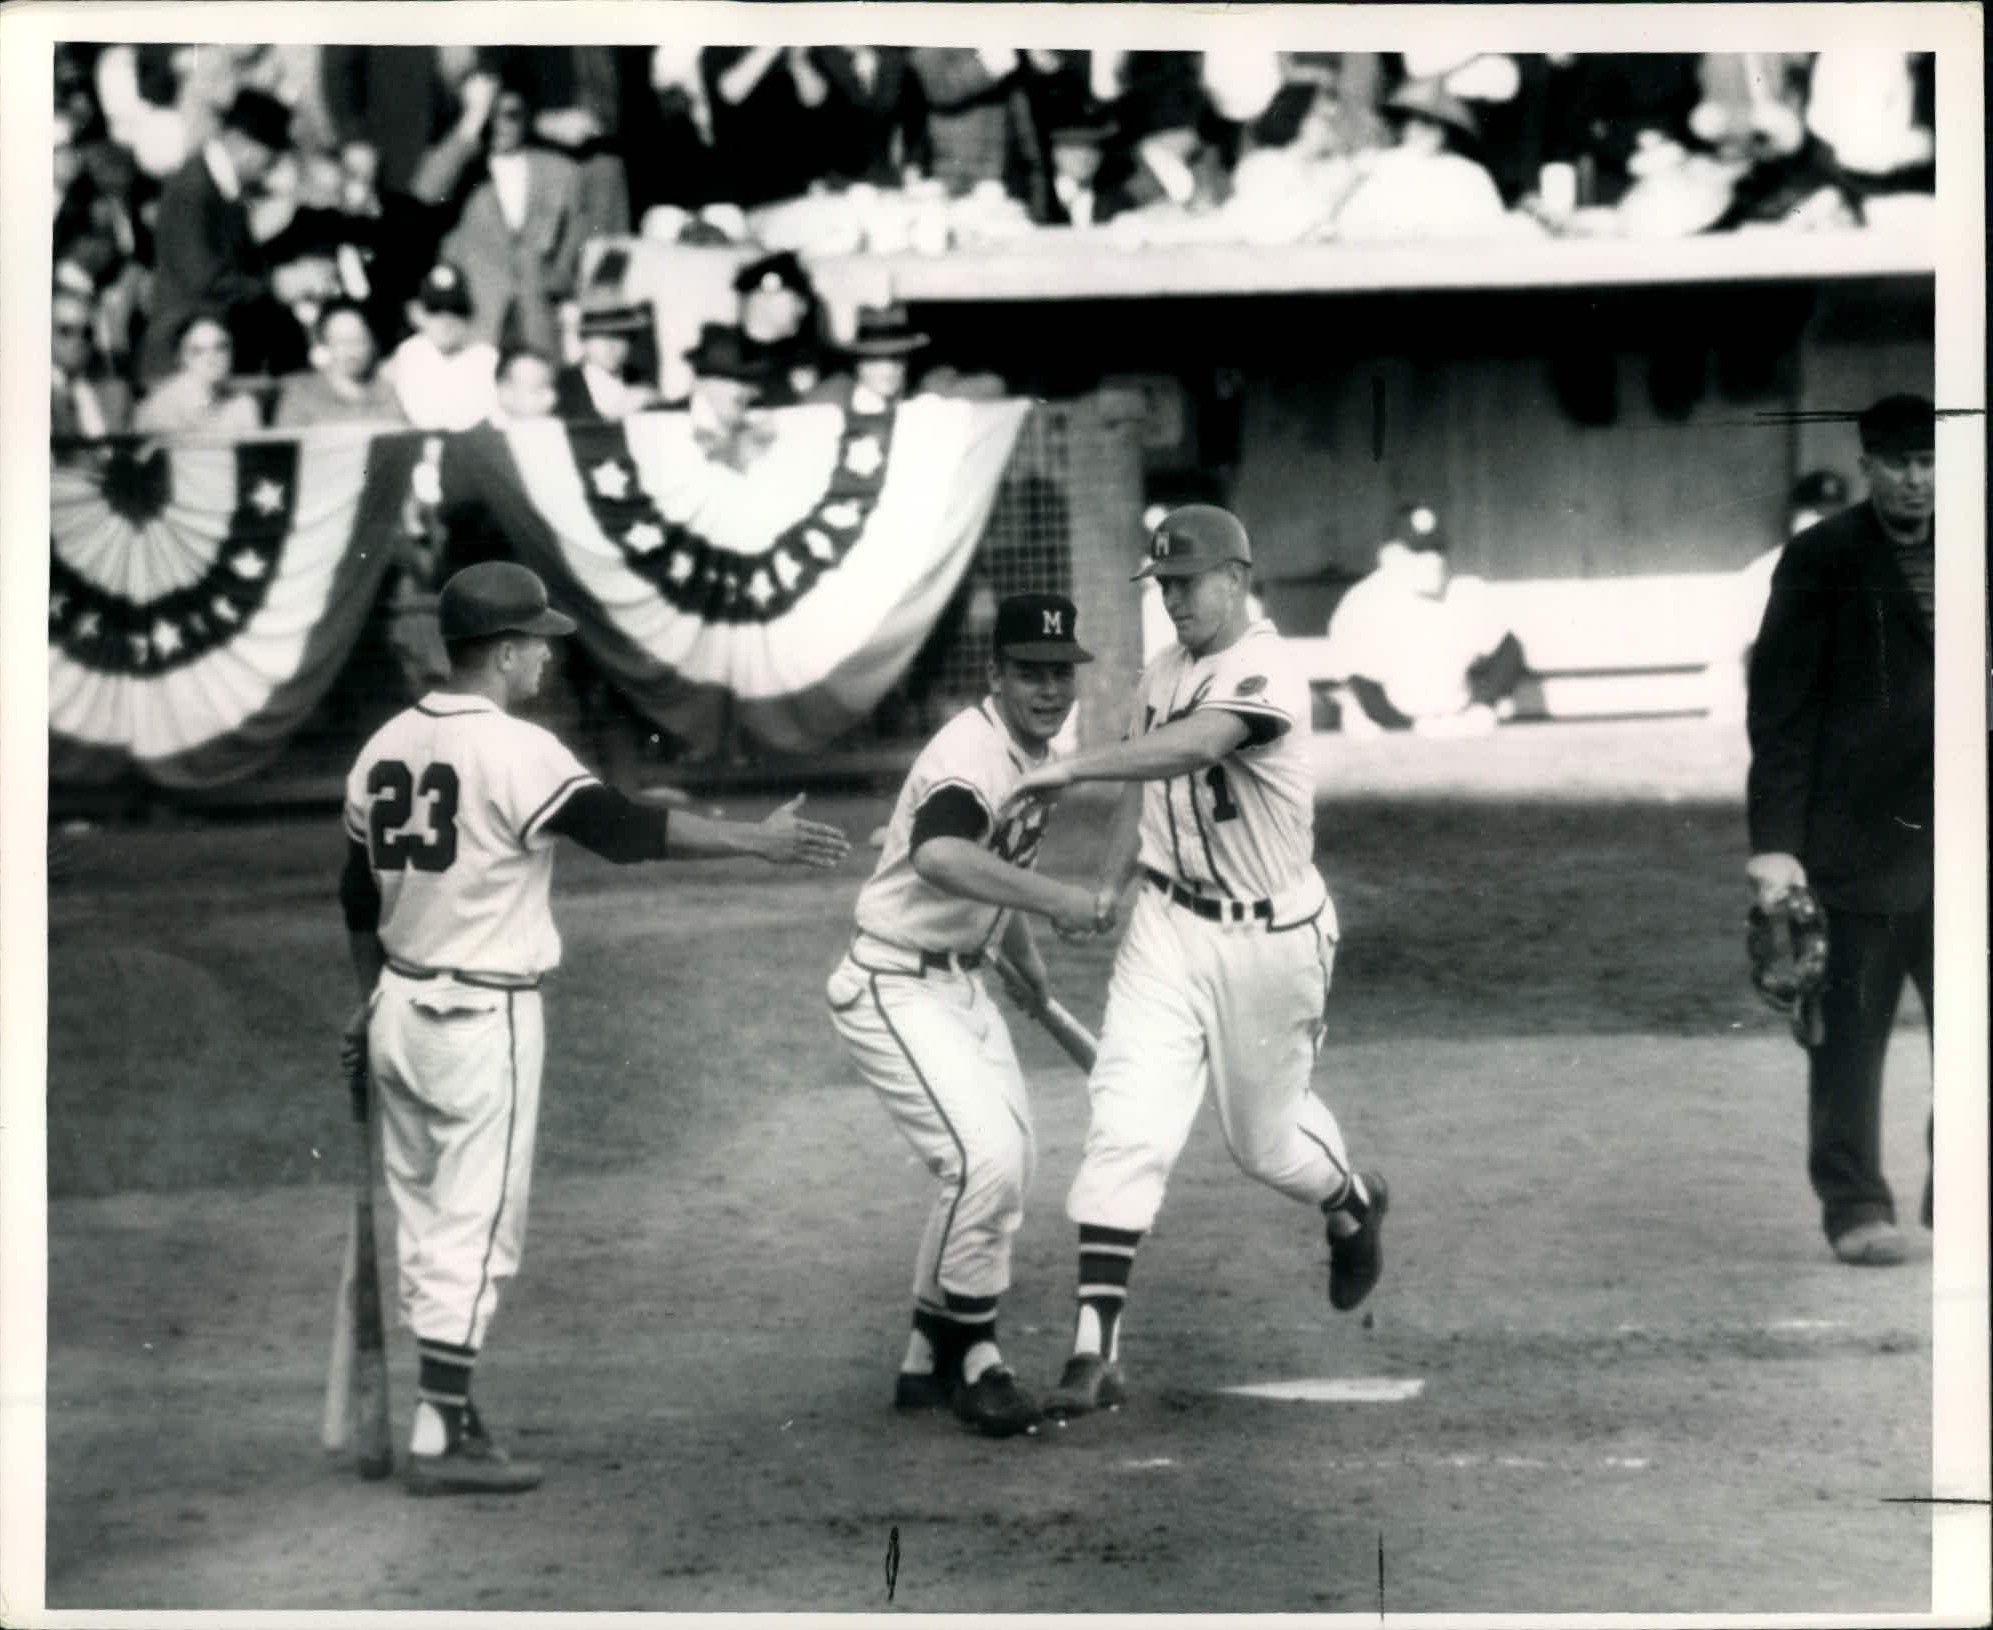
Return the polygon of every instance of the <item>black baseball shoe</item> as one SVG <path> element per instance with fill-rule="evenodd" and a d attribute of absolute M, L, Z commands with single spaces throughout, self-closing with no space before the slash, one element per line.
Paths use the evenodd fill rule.
<path fill-rule="evenodd" d="M 1330 1265 L 1328 1295 L 1331 1306 L 1339 1311 L 1351 1311 L 1365 1299 L 1382 1274 L 1381 1225 L 1389 1204 L 1388 1188 L 1383 1178 L 1372 1171 L 1357 1174 L 1368 1197 L 1367 1202 L 1352 1201 L 1341 1209 L 1356 1219 L 1358 1226 L 1354 1233 L 1340 1238 L 1331 1230 L 1328 1234 Z"/>
<path fill-rule="evenodd" d="M 1065 1420 L 1100 1410 L 1116 1410 L 1125 1401 L 1126 1391 L 1120 1366 L 1097 1354 L 1074 1354 L 1068 1358 L 1057 1384 L 1045 1397 L 1044 1412 L 1054 1419 Z"/>
<path fill-rule="evenodd" d="M 536 1463 L 514 1460 L 488 1434 L 474 1407 L 467 1404 L 462 1421 L 445 1452 L 431 1455 L 409 1453 L 403 1466 L 408 1492 L 419 1495 L 523 1492 L 538 1486 L 543 1479 L 543 1471 Z"/>
<path fill-rule="evenodd" d="M 1002 1437 L 1036 1433 L 1041 1417 L 1040 1406 L 1019 1384 L 1009 1369 L 998 1363 L 983 1371 L 974 1382 L 960 1387 L 954 1394 L 954 1409 L 961 1422 L 989 1436 Z"/>
<path fill-rule="evenodd" d="M 952 1401 L 955 1389 L 950 1380 L 939 1373 L 901 1371 L 896 1377 L 893 1405 L 896 1410 L 909 1412 L 930 1411 L 947 1408 Z"/>

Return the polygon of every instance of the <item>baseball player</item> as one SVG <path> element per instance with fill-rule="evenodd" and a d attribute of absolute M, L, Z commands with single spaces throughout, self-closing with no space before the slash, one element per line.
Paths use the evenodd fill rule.
<path fill-rule="evenodd" d="M 1232 1156 L 1249 1175 L 1325 1213 L 1331 1261 L 1328 1298 L 1339 1311 L 1357 1307 L 1381 1275 L 1380 1225 L 1389 1199 L 1381 1177 L 1352 1169 L 1336 1119 L 1309 1088 L 1337 940 L 1336 913 L 1313 863 L 1313 778 L 1306 745 L 1310 692 L 1272 625 L 1247 610 L 1251 552 L 1246 529 L 1227 511 L 1200 503 L 1173 510 L 1155 527 L 1140 577 L 1157 577 L 1179 640 L 1146 667 L 1125 739 L 1030 771 L 1013 791 L 1026 800 L 1083 780 L 1128 782 L 1116 814 L 1096 904 L 1107 913 L 1139 872 L 1140 884 L 1111 978 L 1097 1063 L 1089 1082 L 1091 1122 L 1067 1209 L 1079 1232 L 1078 1305 L 1072 1353 L 1044 1408 L 1060 1419 L 1119 1404 L 1125 1393 L 1119 1358 L 1120 1321 L 1137 1247 L 1159 1211 L 1167 1179 L 1209 1084 Z"/>
<path fill-rule="evenodd" d="M 797 816 L 799 797 L 757 825 L 716 821 L 636 803 L 600 782 L 550 732 L 512 713 L 538 690 L 556 637 L 573 632 L 573 621 L 550 608 L 542 581 L 524 566 L 494 560 L 458 571 L 440 590 L 438 616 L 450 677 L 368 740 L 348 777 L 343 818 L 349 846 L 340 892 L 363 1002 L 346 1031 L 349 1058 L 364 1047 L 379 1106 L 386 1182 L 398 1226 L 400 1318 L 416 1337 L 421 1371 L 406 1473 L 414 1493 L 511 1492 L 534 1487 L 541 1470 L 511 1458 L 488 1436 L 470 1396 L 473 1370 L 504 1287 L 517 1268 L 525 1232 L 543 1057 L 541 981 L 559 962 L 561 943 L 548 907 L 555 840 L 566 835 L 615 863 L 736 853 L 829 869 L 848 851 L 841 832 Z"/>
<path fill-rule="evenodd" d="M 1103 926 L 1091 888 L 1038 876 L 1034 870 L 1046 816 L 1045 803 L 1005 810 L 1013 789 L 1031 766 L 1043 764 L 1075 701 L 1075 665 L 1092 659 L 1077 642 L 1074 604 L 1059 595 L 1022 593 L 1001 602 L 994 627 L 989 696 L 948 722 L 919 753 L 895 802 L 876 869 L 857 898 L 855 938 L 826 985 L 833 1026 L 900 1130 L 938 1180 L 937 1196 L 916 1255 L 912 1331 L 894 1395 L 897 1408 L 932 1409 L 951 1403 L 963 1422 L 995 1437 L 1034 1431 L 1041 1412 L 1002 1360 L 995 1324 L 1035 1153 L 1028 1097 L 1004 1020 L 976 973 L 989 946 L 1000 945 L 1038 998 L 1046 993 L 1045 971 L 1026 914 L 1048 916 L 1063 933 L 1084 934 Z"/>

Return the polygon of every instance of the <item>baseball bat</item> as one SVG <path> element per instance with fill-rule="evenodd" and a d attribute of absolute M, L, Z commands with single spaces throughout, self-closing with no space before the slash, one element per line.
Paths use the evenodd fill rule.
<path fill-rule="evenodd" d="M 1024 1003 L 1026 1010 L 1046 1031 L 1071 1060 L 1086 1074 L 1092 1071 L 1097 1054 L 1097 1040 L 1078 1019 L 1055 998 L 1048 995 L 1041 1003 L 1031 998 L 1029 987 L 1015 963 L 1002 952 L 998 951 L 991 954 L 992 966 Z"/>
<path fill-rule="evenodd" d="M 349 1208 L 343 1262 L 338 1291 L 321 1426 L 321 1444 L 330 1453 L 343 1453 L 351 1446 L 354 1420 L 354 1303 L 358 1237 L 355 1215 Z"/>
<path fill-rule="evenodd" d="M 353 1095 L 358 1161 L 354 1205 L 355 1272 L 352 1291 L 354 1428 L 357 1471 L 362 1478 L 373 1480 L 388 1477 L 394 1465 L 390 1434 L 387 1362 L 374 1217 L 373 1157 L 365 1060 L 355 1065 L 349 1084 Z"/>

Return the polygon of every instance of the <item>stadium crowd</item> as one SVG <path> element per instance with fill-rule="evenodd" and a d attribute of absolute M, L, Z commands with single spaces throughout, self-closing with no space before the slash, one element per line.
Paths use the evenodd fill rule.
<path fill-rule="evenodd" d="M 1500 233 L 1645 236 L 1882 222 L 1928 205 L 1933 184 L 1931 60 L 1897 52 L 1532 56 L 1421 50 L 1399 54 L 1235 51 L 1196 53 L 873 47 L 67 46 L 55 57 L 53 419 L 58 439 L 121 433 L 208 435 L 345 420 L 448 429 L 540 413 L 621 415 L 660 400 L 647 313 L 578 287 L 582 245 L 595 236 L 762 247 L 737 279 L 738 319 L 700 330 L 689 400 L 719 447 L 738 437 L 743 410 L 876 387 L 902 391 L 922 339 L 900 313 L 869 313 L 858 335 L 832 343 L 802 261 L 813 254 L 946 250 L 1060 227 L 1104 231 L 1113 242 L 1483 239 Z"/>

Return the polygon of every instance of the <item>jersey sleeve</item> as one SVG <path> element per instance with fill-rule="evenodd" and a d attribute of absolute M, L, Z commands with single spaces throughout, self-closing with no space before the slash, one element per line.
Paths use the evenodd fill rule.
<path fill-rule="evenodd" d="M 366 789 L 365 776 L 372 761 L 372 752 L 363 752 L 347 775 L 342 812 L 342 823 L 347 839 L 364 846 L 368 843 L 371 796 Z"/>
<path fill-rule="evenodd" d="M 502 744 L 507 759 L 493 783 L 498 792 L 499 813 L 504 825 L 515 834 L 524 848 L 543 848 L 557 840 L 547 825 L 579 788 L 601 783 L 553 733 L 525 721 L 506 721 L 517 725 Z"/>
<path fill-rule="evenodd" d="M 1283 736 L 1306 716 L 1305 681 L 1300 681 L 1276 634 L 1251 635 L 1218 655 L 1209 684 L 1197 707 L 1228 712 L 1240 718 L 1248 728 L 1247 748 L 1261 746 Z"/>
<path fill-rule="evenodd" d="M 956 837 L 980 843 L 991 829 L 992 817 L 986 804 L 973 788 L 961 782 L 951 781 L 928 790 L 912 811 L 910 849 L 918 849 L 923 842 L 935 837 Z"/>

